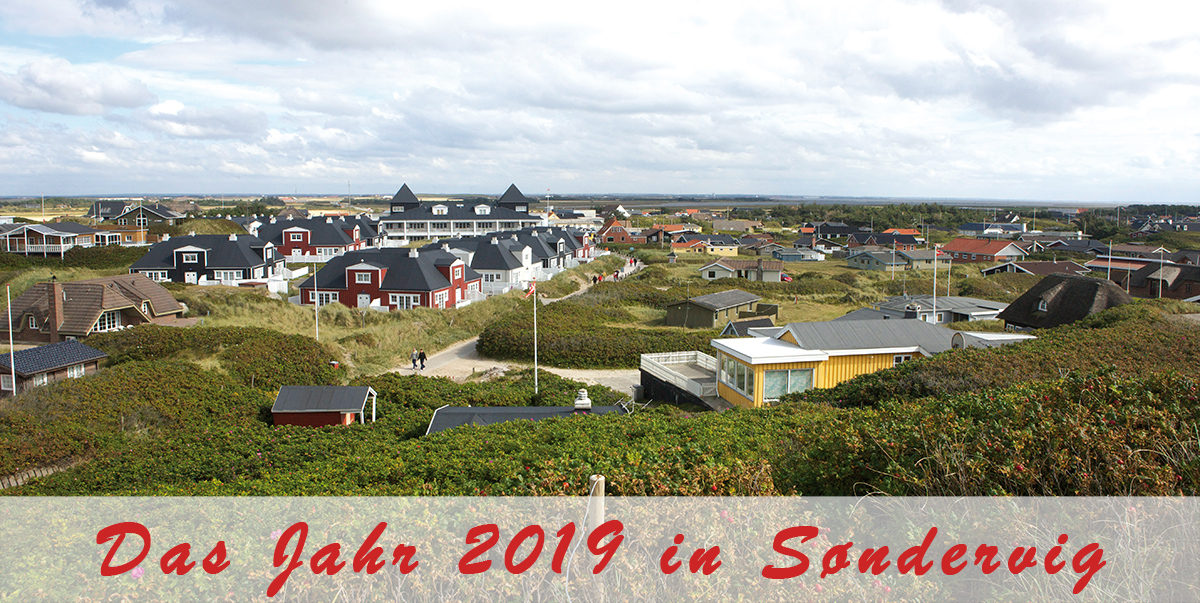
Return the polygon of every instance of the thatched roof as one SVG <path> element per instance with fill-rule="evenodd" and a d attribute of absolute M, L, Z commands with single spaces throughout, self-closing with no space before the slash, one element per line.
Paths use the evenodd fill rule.
<path fill-rule="evenodd" d="M 1074 322 L 1092 314 L 1133 301 L 1129 294 L 1108 280 L 1082 276 L 1057 274 L 1045 277 L 1001 312 L 997 317 L 1012 326 L 1039 328 L 1049 328 Z"/>

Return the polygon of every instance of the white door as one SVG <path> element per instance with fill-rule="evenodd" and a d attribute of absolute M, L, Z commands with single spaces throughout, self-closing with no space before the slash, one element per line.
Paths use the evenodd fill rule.
<path fill-rule="evenodd" d="M 197 272 L 185 272 L 185 283 L 192 284 L 197 284 Z"/>
<path fill-rule="evenodd" d="M 357 295 L 358 305 L 359 308 L 365 308 L 369 307 L 371 299 L 370 295 L 361 293 Z"/>

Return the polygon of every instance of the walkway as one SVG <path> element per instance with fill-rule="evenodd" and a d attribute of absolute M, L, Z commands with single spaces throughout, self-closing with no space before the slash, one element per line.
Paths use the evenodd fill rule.
<path fill-rule="evenodd" d="M 486 372 L 498 369 L 505 371 L 515 368 L 532 368 L 532 363 L 502 361 L 481 357 L 476 349 L 478 336 L 455 344 L 434 354 L 427 359 L 425 370 L 416 372 L 430 377 L 446 377 L 458 381 L 463 381 Z M 596 370 L 562 369 L 542 366 L 541 369 L 569 379 L 580 381 L 586 384 L 603 385 L 624 394 L 632 395 L 632 386 L 640 383 L 640 371 L 626 369 Z M 561 298 L 540 299 L 544 305 L 582 294 L 591 288 L 592 282 L 576 277 L 581 283 L 580 289 Z M 627 262 L 621 272 L 621 279 L 636 272 L 644 266 L 640 263 L 630 266 Z M 395 368 L 390 372 L 412 372 L 411 363 L 406 360 L 406 365 Z"/>

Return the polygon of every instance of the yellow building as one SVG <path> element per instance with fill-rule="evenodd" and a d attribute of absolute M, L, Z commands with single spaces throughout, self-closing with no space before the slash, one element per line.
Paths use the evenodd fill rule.
<path fill-rule="evenodd" d="M 917 320 L 850 320 L 788 324 L 771 337 L 761 337 L 712 340 L 712 346 L 717 349 L 716 368 L 716 392 L 719 397 L 736 406 L 753 408 L 777 401 L 786 394 L 816 388 L 828 388 L 857 376 L 892 367 L 914 358 L 929 356 L 958 347 L 989 347 L 1034 338 L 1028 335 L 1005 333 L 963 333 Z"/>

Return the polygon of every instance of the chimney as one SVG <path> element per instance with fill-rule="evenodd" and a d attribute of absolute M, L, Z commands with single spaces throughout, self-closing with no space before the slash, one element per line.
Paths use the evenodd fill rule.
<path fill-rule="evenodd" d="M 517 241 L 518 239 L 518 235 L 514 233 L 514 234 L 511 235 L 511 239 L 514 241 Z"/>
<path fill-rule="evenodd" d="M 577 397 L 575 400 L 574 405 L 575 410 L 592 410 L 592 405 L 588 395 L 588 391 L 585 389 L 579 389 Z"/>
<path fill-rule="evenodd" d="M 497 245 L 498 243 L 498 238 L 494 236 L 492 237 L 491 238 L 491 244 L 493 245 Z"/>
<path fill-rule="evenodd" d="M 275 224 L 277 220 L 276 217 L 271 217 L 269 224 Z"/>
<path fill-rule="evenodd" d="M 409 252 L 408 257 L 412 258 L 416 258 L 419 257 L 419 253 L 418 249 L 414 247 L 415 248 L 411 248 Z"/>
<path fill-rule="evenodd" d="M 294 217 L 293 215 L 289 213 L 287 217 L 288 222 L 289 221 L 291 221 L 295 218 Z"/>
<path fill-rule="evenodd" d="M 189 231 L 188 236 L 190 236 L 194 237 L 196 235 L 195 231 Z"/>
<path fill-rule="evenodd" d="M 51 344 L 60 342 L 58 330 L 63 321 L 63 303 L 65 300 L 65 293 L 62 284 L 57 282 L 57 278 L 52 275 L 50 286 L 49 297 L 48 302 L 49 310 L 47 319 L 49 323 L 50 339 Z"/>
<path fill-rule="evenodd" d="M 238 237 L 237 238 L 237 234 L 231 233 L 229 236 L 229 240 L 233 242 L 236 242 Z"/>
<path fill-rule="evenodd" d="M 442 250 L 447 252 L 451 251 L 450 247 L 447 243 L 443 243 L 441 247 Z"/>
<path fill-rule="evenodd" d="M 161 241 L 163 241 L 164 242 L 169 240 L 170 239 L 170 235 L 166 233 L 164 233 L 161 237 Z"/>
<path fill-rule="evenodd" d="M 333 221 L 332 217 L 326 217 L 326 223 L 328 224 L 332 224 L 333 222 Z"/>

